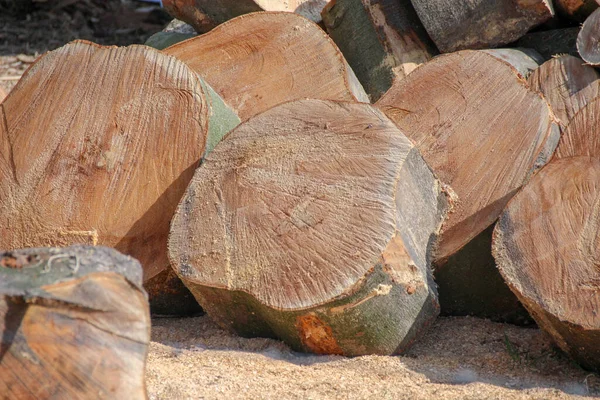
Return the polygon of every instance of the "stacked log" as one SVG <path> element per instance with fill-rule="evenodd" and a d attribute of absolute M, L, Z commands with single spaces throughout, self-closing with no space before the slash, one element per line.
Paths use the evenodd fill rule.
<path fill-rule="evenodd" d="M 150 338 L 150 319 L 147 296 L 142 287 L 142 269 L 137 261 L 108 248 L 85 246 L 75 246 L 63 249 L 28 249 L 0 253 L 0 359 L 0 393 L 3 398 L 19 399 L 70 398 L 104 398 L 141 399 L 146 397 L 144 373 L 146 356 Z"/>
<path fill-rule="evenodd" d="M 600 65 L 600 48 L 599 44 L 600 40 L 600 9 L 596 9 L 585 21 L 577 37 L 577 49 L 583 60 L 590 65 L 596 66 Z"/>

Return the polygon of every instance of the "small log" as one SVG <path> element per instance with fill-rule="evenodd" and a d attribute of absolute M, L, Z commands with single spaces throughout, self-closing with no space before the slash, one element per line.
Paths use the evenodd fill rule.
<path fill-rule="evenodd" d="M 577 49 L 582 59 L 592 66 L 596 66 L 600 65 L 600 9 L 596 9 L 585 21 L 577 37 Z"/>
<path fill-rule="evenodd" d="M 162 3 L 166 11 L 174 17 L 187 23 L 194 27 L 198 33 L 205 33 L 213 29 L 220 24 L 239 16 L 250 13 L 264 11 L 275 11 L 294 12 L 317 23 L 321 22 L 321 12 L 328 0 L 163 0 Z"/>
<path fill-rule="evenodd" d="M 480 49 L 496 47 L 510 43 L 518 39 L 534 27 L 549 20 L 554 14 L 551 2 L 547 0 L 499 0 L 495 1 L 481 0 L 462 1 L 442 0 L 411 0 L 423 24 L 440 51 L 446 53 L 464 49 Z"/>
<path fill-rule="evenodd" d="M 133 46 L 125 48 L 104 47 L 78 41 L 48 53 L 33 64 L 1 105 L 4 123 L 0 123 L 0 248 L 7 249 L 44 246 L 63 246 L 78 243 L 107 245 L 136 258 L 142 263 L 146 282 L 168 268 L 167 243 L 170 221 L 199 160 L 210 146 L 239 121 L 233 112 L 217 102 L 195 73 L 178 60 L 145 46 Z M 151 302 L 158 296 L 171 296 L 173 314 L 181 304 L 178 297 L 169 293 L 152 291 Z"/>
<path fill-rule="evenodd" d="M 53 248 L 18 250 L 0 253 L 0 359 L 0 397 L 8 399 L 44 399 L 55 398 L 88 399 L 145 399 L 146 395 L 144 374 L 146 357 L 150 338 L 150 318 L 146 293 L 142 288 L 142 269 L 137 261 L 108 248 L 85 246 L 75 246 L 63 249 Z"/>
<path fill-rule="evenodd" d="M 483 51 L 463 51 L 437 57 L 418 68 L 405 79 L 397 82 L 376 104 L 414 141 L 438 177 L 454 191 L 457 205 L 442 228 L 436 259 L 442 261 L 456 252 L 495 221 L 506 204 L 535 168 L 543 165 L 554 149 L 558 140 L 559 133 L 548 105 L 538 93 L 534 92 L 509 64 Z"/>
<path fill-rule="evenodd" d="M 206 80 L 218 93 L 224 101 L 235 109 L 242 120 L 249 118 L 283 102 L 305 98 L 317 98 L 369 102 L 368 98 L 361 85 L 333 42 L 316 24 L 292 13 L 276 12 L 243 15 L 219 26 L 211 32 L 167 48 L 164 52 L 183 61 Z"/>
<path fill-rule="evenodd" d="M 324 354 L 365 355 L 402 353 L 438 315 L 435 285 L 431 279 L 430 260 L 438 228 L 445 213 L 447 201 L 440 185 L 414 146 L 386 116 L 368 104 L 310 100 L 300 100 L 278 106 L 245 122 L 229 134 L 206 159 L 196 173 L 174 217 L 169 243 L 170 257 L 176 271 L 209 315 L 223 327 L 244 336 L 278 337 L 297 350 Z"/>
<path fill-rule="evenodd" d="M 381 1 L 361 0 L 336 0 L 329 3 L 322 12 L 323 21 L 329 34 L 339 47 L 373 102 L 377 100 L 392 86 L 394 78 L 401 79 L 438 53 L 415 12 L 410 0 L 385 0 Z"/>
<path fill-rule="evenodd" d="M 597 0 L 552 0 L 558 14 L 566 18 L 579 22 L 584 22 L 587 17 L 599 7 Z"/>
<path fill-rule="evenodd" d="M 501 216 L 494 233 L 493 250 L 500 272 L 511 289 L 529 311 L 539 326 L 549 334 L 560 348 L 571 356 L 585 368 L 600 371 L 600 271 L 598 267 L 598 246 L 600 198 L 600 159 L 580 156 L 555 160 L 542 169 L 513 199 Z"/>
<path fill-rule="evenodd" d="M 552 59 L 546 62 L 529 77 L 528 82 L 533 89 L 542 93 L 546 99 L 563 129 L 580 109 L 592 99 L 598 95 L 598 80 L 600 76 L 594 68 L 585 65 L 581 59 L 568 55 L 564 55 Z M 590 89 L 584 90 L 588 85 Z"/>
<path fill-rule="evenodd" d="M 535 32 L 527 34 L 514 43 L 514 46 L 533 49 L 538 52 L 544 59 L 549 60 L 558 55 L 563 55 L 567 54 L 575 57 L 579 57 L 576 43 L 578 34 L 581 29 L 577 27 L 567 28 Z"/>
<path fill-rule="evenodd" d="M 600 111 L 600 98 L 596 97 L 589 103 L 579 110 L 564 130 L 556 150 L 555 158 L 563 158 L 577 156 L 587 156 L 600 158 L 600 127 L 599 123 Z M 599 85 L 594 85 L 597 94 Z"/>

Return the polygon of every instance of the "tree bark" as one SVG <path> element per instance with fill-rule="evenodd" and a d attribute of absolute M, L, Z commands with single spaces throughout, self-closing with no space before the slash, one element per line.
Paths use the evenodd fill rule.
<path fill-rule="evenodd" d="M 443 224 L 436 256 L 436 262 L 443 262 L 492 224 L 510 199 L 521 187 L 534 169 L 544 164 L 551 155 L 558 141 L 559 133 L 548 105 L 538 93 L 532 91 L 511 65 L 482 51 L 464 51 L 438 57 L 420 67 L 403 80 L 398 82 L 376 103 L 417 146 L 440 180 L 454 191 L 456 207 Z"/>
<path fill-rule="evenodd" d="M 126 399 L 146 399 L 144 372 L 147 352 L 150 339 L 150 319 L 146 294 L 142 288 L 142 268 L 136 260 L 104 247 L 74 246 L 63 249 L 54 248 L 18 250 L 0 253 L 0 369 L 0 392 L 3 398 L 20 399 L 66 398 L 77 399 L 115 398 Z"/>
<path fill-rule="evenodd" d="M 7 249 L 42 246 L 64 246 L 76 243 L 107 245 L 139 259 L 144 267 L 144 280 L 149 280 L 168 268 L 167 243 L 170 221 L 200 159 L 212 144 L 240 121 L 233 112 L 217 102 L 194 72 L 177 60 L 147 47 L 133 46 L 125 48 L 104 47 L 78 41 L 48 53 L 32 65 L 0 107 L 3 122 L 0 126 L 0 248 Z M 179 298 L 172 296 L 172 312 L 177 313 Z M 151 299 L 169 294 L 161 291 L 151 294 Z"/>
<path fill-rule="evenodd" d="M 528 82 L 533 89 L 542 93 L 550 105 L 563 130 L 569 123 L 576 113 L 592 99 L 598 96 L 598 85 L 600 76 L 595 69 L 584 64 L 581 59 L 568 55 L 563 55 L 546 62 L 529 77 Z"/>
<path fill-rule="evenodd" d="M 172 16 L 191 25 L 200 33 L 205 33 L 219 25 L 229 20 L 244 14 L 263 11 L 277 11 L 294 12 L 317 23 L 321 21 L 321 11 L 327 3 L 327 0 L 163 0 L 163 6 Z"/>
<path fill-rule="evenodd" d="M 494 233 L 493 251 L 501 273 L 509 286 L 529 311 L 539 326 L 551 336 L 559 347 L 570 355 L 585 368 L 600 371 L 600 316 L 597 311 L 600 307 L 600 272 L 598 268 L 598 233 L 600 186 L 597 178 L 600 174 L 600 159 L 580 156 L 554 160 L 532 178 L 531 182 L 511 201 L 499 220 Z"/>
<path fill-rule="evenodd" d="M 549 60 L 556 56 L 568 54 L 575 57 L 579 57 L 576 43 L 578 34 L 581 28 L 575 27 L 529 33 L 518 40 L 515 45 L 519 47 L 528 48 L 535 50 L 547 60 Z"/>
<path fill-rule="evenodd" d="M 415 9 L 427 31 L 441 52 L 446 53 L 464 49 L 480 49 L 500 46 L 515 41 L 532 28 L 550 19 L 554 14 L 551 3 L 547 0 L 524 1 L 520 0 L 499 0 L 495 1 L 481 0 L 458 1 L 444 0 L 412 0 Z"/>
<path fill-rule="evenodd" d="M 435 285 L 431 280 L 430 261 L 438 229 L 446 210 L 447 200 L 441 186 L 414 146 L 384 114 L 366 104 L 301 99 L 278 106 L 245 122 L 227 136 L 206 159 L 195 175 L 174 217 L 169 243 L 170 257 L 176 271 L 210 316 L 222 326 L 244 336 L 278 337 L 297 350 L 325 354 L 392 354 L 404 351 L 438 315 Z"/>
<path fill-rule="evenodd" d="M 183 61 L 209 83 L 227 103 L 235 109 L 242 120 L 249 118 L 283 102 L 305 98 L 321 98 L 335 100 L 361 101 L 368 102 L 368 98 L 354 74 L 333 42 L 317 25 L 293 13 L 272 12 L 244 15 L 221 25 L 209 33 L 169 47 L 163 51 Z"/>
<path fill-rule="evenodd" d="M 596 9 L 585 21 L 577 37 L 577 49 L 582 59 L 592 66 L 596 66 L 600 65 L 600 9 Z"/>
<path fill-rule="evenodd" d="M 587 17 L 594 11 L 598 8 L 598 4 L 596 0 L 553 0 L 554 5 L 556 9 L 557 13 L 569 19 L 579 22 L 584 22 Z"/>
<path fill-rule="evenodd" d="M 392 85 L 394 79 L 402 79 L 417 67 L 438 53 L 415 12 L 410 0 L 386 0 L 382 1 L 364 0 L 337 0 L 329 3 L 322 12 L 323 20 L 329 34 L 339 47 L 373 102 L 378 100 Z"/>

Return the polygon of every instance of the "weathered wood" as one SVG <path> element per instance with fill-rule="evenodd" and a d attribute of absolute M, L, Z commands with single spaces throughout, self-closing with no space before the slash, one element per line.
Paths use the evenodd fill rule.
<path fill-rule="evenodd" d="M 491 251 L 494 225 L 489 227 L 472 240 L 463 248 L 451 256 L 441 265 L 436 266 L 435 280 L 438 285 L 439 299 L 442 315 L 463 316 L 467 315 L 520 325 L 529 325 L 533 323 L 532 319 L 516 297 L 510 290 L 499 273 Z"/>
<path fill-rule="evenodd" d="M 599 94 L 597 85 L 600 74 L 593 68 L 585 65 L 581 59 L 568 55 L 564 55 L 547 61 L 528 78 L 528 82 L 533 89 L 542 93 L 549 103 L 551 108 L 563 129 L 578 111 L 582 107 Z M 589 86 L 588 90 L 582 90 Z"/>
<path fill-rule="evenodd" d="M 480 49 L 500 46 L 515 41 L 532 28 L 550 19 L 554 14 L 551 2 L 547 0 L 498 0 L 494 1 L 482 0 L 455 1 L 451 0 L 411 0 L 423 24 L 440 51 L 446 53 L 464 49 Z"/>
<path fill-rule="evenodd" d="M 173 19 L 161 32 L 158 32 L 149 37 L 144 44 L 159 50 L 162 50 L 172 45 L 188 39 L 197 36 L 198 34 L 191 25 L 177 19 Z"/>
<path fill-rule="evenodd" d="M 600 9 L 596 9 L 585 21 L 577 37 L 577 49 L 582 59 L 591 65 L 596 66 L 600 65 Z"/>
<path fill-rule="evenodd" d="M 512 66 L 483 51 L 463 51 L 439 56 L 418 68 L 405 79 L 398 82 L 376 103 L 417 146 L 440 180 L 451 187 L 455 195 L 455 208 L 443 225 L 436 257 L 438 262 L 448 258 L 494 222 L 508 201 L 523 184 L 534 168 L 543 165 L 554 149 L 558 140 L 559 133 L 548 105 L 538 93 L 531 90 Z"/>
<path fill-rule="evenodd" d="M 598 4 L 596 0 L 552 0 L 558 14 L 565 17 L 579 22 L 583 22 L 590 14 L 598 8 Z"/>
<path fill-rule="evenodd" d="M 576 44 L 577 40 L 577 36 L 580 30 L 577 26 L 572 28 L 566 28 L 535 32 L 527 34 L 515 42 L 515 46 L 533 49 L 543 56 L 547 61 L 558 55 L 568 54 L 578 58 L 579 55 Z"/>
<path fill-rule="evenodd" d="M 487 49 L 482 51 L 487 53 L 513 66 L 522 77 L 526 78 L 542 64 L 544 60 L 542 56 L 534 50 L 522 48 L 502 48 L 498 49 Z"/>
<path fill-rule="evenodd" d="M 176 271 L 210 316 L 222 326 L 244 336 L 266 336 L 280 338 L 298 350 L 319 353 L 352 355 L 369 354 L 391 354 L 404 351 L 434 319 L 438 312 L 435 288 L 429 268 L 437 231 L 445 213 L 447 201 L 440 185 L 414 146 L 384 114 L 367 104 L 311 100 L 300 100 L 278 106 L 243 123 L 229 134 L 206 159 L 197 171 L 174 217 L 169 243 L 170 258 Z"/>
<path fill-rule="evenodd" d="M 138 258 L 144 267 L 144 279 L 148 280 L 168 268 L 167 243 L 170 221 L 200 159 L 209 145 L 240 121 L 234 113 L 216 102 L 196 74 L 181 62 L 148 47 L 134 46 L 124 48 L 104 47 L 78 41 L 46 54 L 33 64 L 0 107 L 3 122 L 0 126 L 0 249 L 47 246 L 63 246 L 76 243 L 103 244 Z M 174 296 L 172 309 L 175 313 L 180 301 Z M 168 294 L 152 292 L 151 299 Z"/>
<path fill-rule="evenodd" d="M 167 12 L 176 18 L 189 24 L 195 28 L 197 32 L 204 33 L 229 20 L 244 14 L 263 11 L 277 11 L 294 12 L 317 23 L 321 21 L 321 12 L 323 8 L 328 2 L 325 0 L 163 0 L 162 3 Z"/>
<path fill-rule="evenodd" d="M 283 102 L 305 98 L 317 98 L 368 102 L 368 98 L 361 85 L 333 42 L 317 25 L 293 13 L 277 12 L 266 12 L 244 15 L 225 23 L 208 33 L 167 48 L 163 51 L 183 61 L 206 80 L 216 90 L 226 103 L 235 108 L 242 121 Z"/>
<path fill-rule="evenodd" d="M 329 34 L 338 46 L 372 100 L 376 101 L 392 86 L 394 79 L 401 79 L 410 73 L 419 65 L 428 60 L 438 53 L 415 12 L 410 0 L 385 0 L 381 1 L 363 0 L 336 0 L 329 3 L 323 11 L 323 21 Z"/>
<path fill-rule="evenodd" d="M 2 102 L 7 95 L 7 94 L 0 86 L 0 103 Z"/>
<path fill-rule="evenodd" d="M 588 157 L 573 157 L 553 161 L 545 167 L 515 196 L 501 216 L 494 233 L 493 250 L 500 271 L 509 286 L 529 311 L 539 326 L 552 336 L 556 344 L 584 367 L 600 371 L 600 271 L 598 267 L 598 250 L 600 198 L 600 160 Z"/>
<path fill-rule="evenodd" d="M 600 98 L 596 97 L 589 103 L 579 110 L 564 130 L 555 153 L 555 158 L 563 158 L 577 156 L 587 156 L 600 158 L 600 139 L 599 135 L 600 131 Z M 598 85 L 594 85 L 595 91 L 598 92 Z"/>
<path fill-rule="evenodd" d="M 142 287 L 142 268 L 136 260 L 104 247 L 74 246 L 63 249 L 54 248 L 18 250 L 0 253 L 0 359 L 0 397 L 7 399 L 45 399 L 54 398 L 87 399 L 146 399 L 144 372 L 147 352 L 150 339 L 150 320 L 147 297 Z"/>

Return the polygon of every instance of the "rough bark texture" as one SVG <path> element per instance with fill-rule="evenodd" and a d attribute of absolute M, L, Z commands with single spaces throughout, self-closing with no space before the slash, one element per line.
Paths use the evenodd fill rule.
<path fill-rule="evenodd" d="M 8 399 L 48 399 L 53 398 L 86 399 L 146 399 L 144 374 L 147 350 L 150 339 L 150 319 L 146 294 L 142 288 L 142 268 L 136 260 L 104 247 L 74 246 L 63 249 L 54 248 L 18 250 L 0 253 L 0 369 L 0 397 Z"/>
<path fill-rule="evenodd" d="M 543 57 L 535 50 L 522 48 L 504 48 L 500 49 L 493 49 L 481 50 L 513 66 L 521 76 L 525 78 L 529 77 L 532 72 L 539 68 L 539 65 L 543 63 L 544 61 Z"/>
<path fill-rule="evenodd" d="M 438 229 L 446 210 L 446 198 L 441 187 L 413 144 L 379 111 L 366 104 L 311 100 L 301 100 L 278 106 L 245 122 L 229 134 L 206 159 L 195 175 L 173 220 L 169 244 L 170 256 L 176 271 L 204 308 L 220 325 L 244 336 L 267 336 L 280 338 L 298 350 L 319 353 L 352 355 L 397 353 L 405 350 L 438 313 L 435 285 L 431 279 L 430 260 Z"/>
<path fill-rule="evenodd" d="M 262 11 L 277 11 L 294 12 L 317 23 L 321 21 L 321 12 L 323 8 L 328 2 L 325 0 L 163 0 L 162 3 L 165 8 L 172 16 L 189 24 L 195 28 L 197 32 L 204 33 L 229 20 L 244 14 Z"/>
<path fill-rule="evenodd" d="M 508 287 L 499 273 L 491 251 L 494 224 L 485 230 L 441 265 L 435 267 L 435 280 L 438 285 L 439 299 L 442 315 L 463 316 L 467 315 L 520 325 L 529 325 L 533 323 L 531 317 Z"/>
<path fill-rule="evenodd" d="M 600 120 L 600 98 L 596 98 L 579 110 L 565 129 L 563 134 L 556 149 L 555 158 L 563 158 L 577 156 L 588 156 L 600 158 Z M 597 92 L 598 86 L 594 85 Z"/>
<path fill-rule="evenodd" d="M 340 49 L 370 97 L 372 101 L 376 101 L 392 86 L 394 79 L 402 79 L 418 66 L 437 54 L 437 51 L 415 12 L 410 0 L 336 0 L 329 3 L 323 11 L 323 21 L 328 32 Z"/>
<path fill-rule="evenodd" d="M 438 57 L 418 68 L 405 79 L 395 84 L 376 104 L 413 140 L 440 180 L 451 187 L 455 195 L 453 211 L 443 225 L 435 261 L 442 262 L 460 249 L 493 223 L 509 200 L 521 187 L 534 168 L 544 164 L 551 155 L 559 138 L 559 133 L 548 105 L 540 95 L 532 90 L 510 65 L 482 51 L 463 51 Z"/>
<path fill-rule="evenodd" d="M 547 0 L 498 0 L 494 1 L 480 0 L 455 1 L 450 0 L 412 0 L 415 9 L 428 32 L 440 51 L 444 53 L 465 49 L 480 49 L 500 46 L 515 41 L 532 28 L 550 19 L 554 14 L 551 3 Z"/>
<path fill-rule="evenodd" d="M 235 109 L 242 121 L 283 102 L 305 98 L 317 98 L 369 102 L 368 98 L 361 85 L 333 42 L 317 25 L 293 13 L 275 12 L 247 14 L 221 25 L 209 33 L 169 47 L 164 52 L 179 58 L 199 74 L 217 91 L 224 101 Z"/>
<path fill-rule="evenodd" d="M 583 22 L 590 14 L 598 8 L 598 4 L 596 0 L 553 0 L 553 3 L 556 9 L 557 13 L 565 17 L 579 22 Z"/>
<path fill-rule="evenodd" d="M 600 199 L 600 160 L 589 157 L 573 157 L 553 161 L 540 171 L 510 203 L 502 215 L 494 232 L 493 251 L 501 273 L 509 286 L 529 311 L 540 327 L 552 336 L 556 344 L 586 368 L 600 370 L 600 275 L 598 267 L 598 251 Z"/>
<path fill-rule="evenodd" d="M 0 107 L 0 249 L 47 246 L 62 246 L 78 243 L 107 245 L 139 259 L 144 268 L 144 279 L 148 280 L 168 268 L 167 243 L 170 221 L 196 166 L 208 147 L 207 142 L 213 142 L 240 121 L 233 113 L 218 105 L 196 74 L 176 59 L 141 45 L 122 48 L 97 46 L 86 42 L 73 42 L 42 57 L 29 69 Z M 152 292 L 151 299 L 165 294 Z M 173 312 L 179 301 L 173 298 Z"/>
<path fill-rule="evenodd" d="M 577 48 L 581 58 L 589 64 L 595 66 L 600 65 L 600 9 L 596 9 L 585 21 L 577 37 Z"/>
<path fill-rule="evenodd" d="M 594 68 L 585 65 L 581 59 L 568 55 L 564 55 L 547 61 L 528 78 L 528 82 L 533 89 L 542 93 L 549 104 L 563 130 L 576 113 L 592 99 L 598 95 L 598 80 L 600 76 Z"/>
<path fill-rule="evenodd" d="M 546 60 L 551 60 L 554 56 L 568 54 L 579 58 L 579 53 L 576 46 L 577 38 L 580 28 L 574 27 L 572 28 L 567 28 L 529 33 L 518 40 L 515 45 L 520 47 L 533 49 L 543 56 Z"/>

